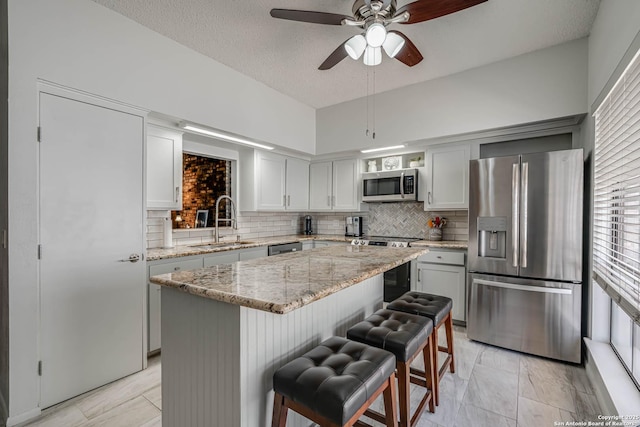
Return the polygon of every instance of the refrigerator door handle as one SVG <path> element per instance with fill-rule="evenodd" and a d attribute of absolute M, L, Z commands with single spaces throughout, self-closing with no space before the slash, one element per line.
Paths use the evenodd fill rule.
<path fill-rule="evenodd" d="M 527 268 L 527 258 L 528 236 L 528 162 L 522 162 L 522 209 L 521 213 L 522 217 L 522 244 L 520 250 L 521 259 L 520 264 L 522 268 Z"/>
<path fill-rule="evenodd" d="M 512 263 L 513 267 L 518 267 L 518 257 L 519 235 L 519 207 L 520 201 L 519 197 L 520 193 L 520 165 L 517 163 L 512 165 L 512 241 L 513 261 Z"/>
<path fill-rule="evenodd" d="M 502 288 L 518 290 L 534 292 L 548 293 L 559 294 L 572 294 L 573 290 L 571 289 L 557 288 L 553 288 L 534 286 L 521 285 L 517 284 L 492 281 L 481 279 L 474 279 L 474 282 L 478 284 Z"/>

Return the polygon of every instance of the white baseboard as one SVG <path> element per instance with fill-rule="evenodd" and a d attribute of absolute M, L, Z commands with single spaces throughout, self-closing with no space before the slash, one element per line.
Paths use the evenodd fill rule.
<path fill-rule="evenodd" d="M 584 338 L 587 350 L 585 365 L 588 376 L 595 389 L 595 393 L 602 410 L 603 415 L 639 415 L 640 401 L 640 392 L 608 343 L 598 342 Z"/>
<path fill-rule="evenodd" d="M 35 408 L 31 410 L 13 417 L 9 417 L 7 421 L 7 427 L 13 427 L 31 420 L 37 417 L 41 414 L 41 408 Z"/>

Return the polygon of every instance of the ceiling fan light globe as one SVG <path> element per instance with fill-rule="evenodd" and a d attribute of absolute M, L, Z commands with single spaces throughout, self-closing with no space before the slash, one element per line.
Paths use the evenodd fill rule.
<path fill-rule="evenodd" d="M 366 48 L 367 44 L 365 37 L 361 35 L 357 35 L 349 39 L 345 44 L 345 49 L 347 53 L 352 59 L 356 60 L 360 58 L 364 52 Z"/>
<path fill-rule="evenodd" d="M 381 47 L 386 38 L 387 34 L 386 28 L 380 23 L 377 22 L 372 24 L 367 28 L 365 36 L 368 46 L 375 48 Z"/>
<path fill-rule="evenodd" d="M 395 33 L 391 32 L 387 36 L 382 46 L 387 55 L 391 58 L 394 58 L 400 51 L 404 47 L 405 41 L 402 37 Z"/>
<path fill-rule="evenodd" d="M 381 47 L 375 47 L 367 46 L 365 50 L 363 60 L 364 64 L 370 66 L 374 66 L 379 65 L 382 61 Z"/>

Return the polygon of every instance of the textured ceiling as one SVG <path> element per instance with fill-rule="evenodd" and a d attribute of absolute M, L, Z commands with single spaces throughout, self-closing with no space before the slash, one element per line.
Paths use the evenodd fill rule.
<path fill-rule="evenodd" d="M 347 39 L 359 32 L 358 28 L 303 23 L 270 18 L 269 11 L 273 8 L 312 10 L 351 15 L 352 1 L 344 0 L 111 0 L 93 0 L 151 29 L 224 64 L 312 107 L 320 108 L 365 96 L 373 90 L 373 75 L 375 69 L 375 93 L 381 92 L 451 74 L 582 37 L 588 36 L 599 6 L 599 0 L 491 0 L 469 9 L 433 20 L 409 25 L 393 24 L 388 28 L 400 30 L 412 40 L 425 58 L 420 64 L 410 68 L 383 55 L 383 64 L 369 68 L 361 62 L 347 58 L 328 71 L 318 71 L 318 67 L 333 50 Z M 411 1 L 398 0 L 398 9 Z"/>

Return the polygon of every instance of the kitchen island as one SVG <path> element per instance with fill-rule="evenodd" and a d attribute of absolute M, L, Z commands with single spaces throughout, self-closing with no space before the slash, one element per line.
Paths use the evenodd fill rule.
<path fill-rule="evenodd" d="M 276 369 L 333 335 L 344 336 L 348 328 L 371 314 L 382 305 L 384 272 L 428 252 L 428 248 L 394 248 L 350 246 L 346 245 L 310 250 L 151 277 L 151 282 L 162 285 L 162 374 L 163 426 L 210 426 L 249 427 L 270 425 L 273 395 L 272 376 Z M 287 426 L 308 426 L 309 421 L 291 413 Z"/>

